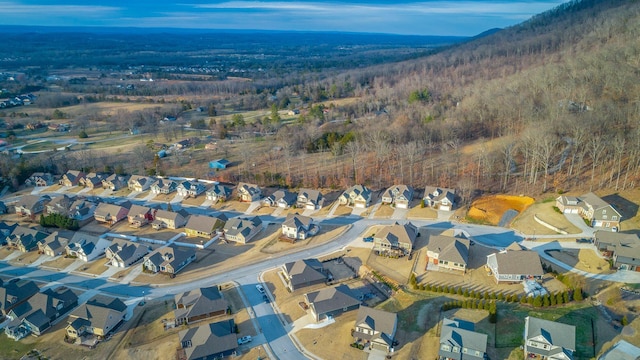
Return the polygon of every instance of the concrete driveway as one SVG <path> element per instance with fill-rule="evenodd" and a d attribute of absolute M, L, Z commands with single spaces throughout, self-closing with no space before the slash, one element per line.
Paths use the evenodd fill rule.
<path fill-rule="evenodd" d="M 564 214 L 566 219 L 570 221 L 573 225 L 579 228 L 582 232 L 582 234 L 578 234 L 581 236 L 590 237 L 592 237 L 595 230 L 586 224 L 581 216 L 577 214 Z"/>

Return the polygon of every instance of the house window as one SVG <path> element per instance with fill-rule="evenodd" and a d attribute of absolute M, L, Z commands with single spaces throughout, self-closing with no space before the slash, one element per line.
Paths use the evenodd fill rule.
<path fill-rule="evenodd" d="M 452 348 L 448 345 L 444 344 L 441 345 L 441 350 L 446 351 L 450 351 L 451 349 Z"/>
<path fill-rule="evenodd" d="M 460 348 L 458 347 L 453 347 L 452 350 L 452 352 L 457 353 L 459 353 L 460 352 Z"/>
<path fill-rule="evenodd" d="M 612 220 L 615 220 L 613 221 L 617 220 L 617 216 L 613 215 L 615 216 L 612 216 Z"/>

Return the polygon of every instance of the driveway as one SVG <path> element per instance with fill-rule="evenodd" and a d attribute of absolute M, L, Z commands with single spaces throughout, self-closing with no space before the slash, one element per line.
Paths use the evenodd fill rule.
<path fill-rule="evenodd" d="M 566 219 L 568 220 L 582 231 L 582 234 L 578 234 L 586 237 L 592 237 L 595 230 L 587 225 L 584 221 L 584 220 L 580 215 L 576 214 L 564 214 Z M 576 236 L 575 233 L 574 236 Z"/>

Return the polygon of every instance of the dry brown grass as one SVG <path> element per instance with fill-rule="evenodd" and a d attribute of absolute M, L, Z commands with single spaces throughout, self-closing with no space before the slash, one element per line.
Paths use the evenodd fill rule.
<path fill-rule="evenodd" d="M 326 287 L 324 284 L 305 287 L 292 292 L 288 291 L 279 277 L 278 273 L 282 269 L 275 269 L 265 273 L 263 278 L 271 293 L 280 311 L 285 317 L 288 322 L 292 322 L 304 316 L 306 313 L 299 305 L 299 301 L 304 301 L 303 295 L 308 292 L 317 290 Z"/>
<path fill-rule="evenodd" d="M 206 200 L 206 196 L 203 194 L 197 197 L 190 197 L 186 198 L 181 201 L 181 204 L 186 205 L 197 206 L 201 206 L 204 202 Z"/>
<path fill-rule="evenodd" d="M 311 237 L 304 240 L 299 240 L 294 243 L 290 243 L 285 241 L 279 241 L 281 225 L 269 225 L 269 227 L 274 227 L 276 228 L 272 236 L 267 239 L 267 244 L 260 250 L 262 252 L 270 254 L 283 252 L 284 251 L 305 247 L 312 244 L 322 244 L 335 238 L 348 229 L 350 226 L 338 226 L 328 225 L 322 226 L 319 232 L 316 236 Z"/>
<path fill-rule="evenodd" d="M 428 207 L 421 208 L 419 205 L 410 209 L 407 214 L 407 218 L 424 219 L 433 219 L 437 218 L 438 215 L 436 210 Z"/>
<path fill-rule="evenodd" d="M 99 275 L 101 274 L 109 268 L 105 265 L 107 263 L 108 259 L 105 257 L 97 260 L 93 261 L 86 265 L 79 268 L 78 270 L 82 272 L 95 275 Z"/>
<path fill-rule="evenodd" d="M 18 257 L 13 259 L 10 263 L 21 265 L 27 265 L 32 263 L 39 258 L 41 254 L 40 254 L 36 251 L 29 251 L 31 252 L 21 253 Z"/>
<path fill-rule="evenodd" d="M 232 211 L 236 211 L 242 213 L 243 213 L 249 208 L 250 204 L 250 203 L 245 202 L 241 202 L 234 200 L 230 200 L 232 201 L 220 202 L 212 205 L 211 207 L 218 210 Z"/>
<path fill-rule="evenodd" d="M 269 215 L 273 213 L 276 208 L 271 207 L 267 206 L 260 206 L 260 207 L 254 210 L 251 214 L 254 215 Z"/>
<path fill-rule="evenodd" d="M 351 347 L 348 345 L 353 342 L 353 338 L 350 336 L 350 332 L 354 327 L 357 311 L 351 311 L 336 317 L 335 323 L 319 329 L 303 329 L 296 332 L 296 336 L 306 349 L 318 357 L 325 359 L 359 359 L 364 360 L 368 358 L 368 353 Z"/>
<path fill-rule="evenodd" d="M 395 209 L 389 205 L 385 204 L 382 204 L 377 210 L 374 215 L 374 218 L 389 218 L 394 213 Z"/>
<path fill-rule="evenodd" d="M 9 255 L 13 253 L 13 250 L 6 247 L 2 247 L 1 249 L 0 247 L 0 259 L 4 259 L 5 258 Z"/>
<path fill-rule="evenodd" d="M 591 249 L 566 249 L 559 251 L 550 251 L 549 254 L 553 257 L 580 270 L 591 273 L 600 274 L 605 273 L 611 273 L 610 265 L 606 260 L 601 258 Z"/>
<path fill-rule="evenodd" d="M 335 216 L 346 216 L 350 215 L 353 209 L 351 207 L 347 206 L 342 206 L 342 205 L 337 207 L 334 213 Z"/>
<path fill-rule="evenodd" d="M 63 256 L 59 256 L 59 257 L 51 261 L 45 262 L 41 264 L 44 266 L 49 267 L 61 270 L 72 264 L 76 259 L 70 258 L 66 258 Z"/>
<path fill-rule="evenodd" d="M 471 218 L 480 221 L 486 222 L 494 225 L 498 224 L 501 218 L 506 211 L 512 209 L 521 213 L 529 206 L 534 203 L 534 199 L 530 197 L 524 196 L 498 195 L 494 195 L 492 196 L 485 196 L 474 201 L 467 214 Z"/>
<path fill-rule="evenodd" d="M 556 212 L 553 208 L 556 202 L 543 202 L 533 204 L 515 218 L 510 227 L 519 231 L 525 234 L 538 235 L 553 235 L 558 233 L 550 229 L 535 221 L 534 215 L 537 215 L 543 221 L 565 231 L 570 234 L 577 234 L 582 232 L 569 221 L 568 221 L 564 215 Z"/>

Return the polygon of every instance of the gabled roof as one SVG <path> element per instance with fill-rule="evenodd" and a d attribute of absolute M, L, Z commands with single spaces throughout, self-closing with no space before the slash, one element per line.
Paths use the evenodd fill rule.
<path fill-rule="evenodd" d="M 112 204 L 106 203 L 100 203 L 96 208 L 94 212 L 94 216 L 106 217 L 115 216 L 121 211 L 126 208 L 119 205 Z"/>
<path fill-rule="evenodd" d="M 519 274 L 535 276 L 540 276 L 544 275 L 539 255 L 536 251 L 522 250 L 507 250 L 492 254 L 487 256 L 487 262 L 496 262 L 498 274 Z"/>
<path fill-rule="evenodd" d="M 39 289 L 35 282 L 28 280 L 19 280 L 14 282 L 7 282 L 0 285 L 0 309 L 4 312 L 13 305 L 22 301 L 38 293 Z"/>
<path fill-rule="evenodd" d="M 158 209 L 155 214 L 155 218 L 158 219 L 158 218 L 172 220 L 172 221 L 176 221 L 179 216 L 183 217 L 185 219 L 189 217 L 189 213 L 182 209 L 181 210 L 176 212 L 159 209 Z"/>
<path fill-rule="evenodd" d="M 130 217 L 139 217 L 137 216 L 143 217 L 147 214 L 151 212 L 152 210 L 151 208 L 144 206 L 133 204 L 129 210 L 127 215 Z"/>
<path fill-rule="evenodd" d="M 191 248 L 181 248 L 172 244 L 165 247 L 162 247 L 157 249 L 145 258 L 152 262 L 154 265 L 159 267 L 168 265 L 172 267 L 173 269 L 177 269 L 181 263 L 182 263 L 187 259 L 195 254 L 195 250 Z"/>
<path fill-rule="evenodd" d="M 230 186 L 226 186 L 221 184 L 215 184 L 206 192 L 209 194 L 223 195 L 227 197 L 232 193 L 232 189 Z"/>
<path fill-rule="evenodd" d="M 112 253 L 117 255 L 122 261 L 127 262 L 131 259 L 138 259 L 149 252 L 149 247 L 145 245 L 132 242 L 127 240 L 121 239 L 114 239 L 111 244 L 108 248 Z"/>
<path fill-rule="evenodd" d="M 396 222 L 394 225 L 390 225 L 385 227 L 374 236 L 377 238 L 382 240 L 380 241 L 385 241 L 393 245 L 404 244 L 413 246 L 415 242 L 417 235 L 417 228 L 412 224 L 410 222 L 402 225 Z"/>
<path fill-rule="evenodd" d="M 21 197 L 21 199 L 16 203 L 16 207 L 21 207 L 29 209 L 33 208 L 37 203 L 49 198 L 46 198 L 42 197 L 39 195 L 25 195 Z"/>
<path fill-rule="evenodd" d="M 196 214 L 190 216 L 185 228 L 195 230 L 195 231 L 208 233 L 212 232 L 219 220 L 223 222 L 225 221 L 218 218 L 204 215 L 194 215 Z"/>
<path fill-rule="evenodd" d="M 624 340 L 620 340 L 611 348 L 604 354 L 598 360 L 640 360 L 640 348 Z"/>
<path fill-rule="evenodd" d="M 327 279 L 326 275 L 321 272 L 323 268 L 322 263 L 316 259 L 305 259 L 287 263 L 284 266 L 291 283 L 294 286 Z"/>
<path fill-rule="evenodd" d="M 322 198 L 322 194 L 319 190 L 311 189 L 300 189 L 298 193 L 298 197 L 302 196 L 302 197 L 306 198 L 306 200 L 311 202 L 314 204 L 318 204 L 319 202 Z"/>
<path fill-rule="evenodd" d="M 178 333 L 180 343 L 185 354 L 187 360 L 205 358 L 211 355 L 226 352 L 237 348 L 237 334 L 234 332 L 235 328 L 233 319 L 223 321 L 183 330 Z M 190 344 L 190 346 L 185 346 L 185 344 Z"/>
<path fill-rule="evenodd" d="M 55 253 L 62 252 L 67 244 L 68 243 L 68 239 L 61 237 L 57 231 L 46 237 L 43 241 L 43 247 L 47 247 Z"/>
<path fill-rule="evenodd" d="M 352 291 L 348 286 L 342 284 L 338 286 L 326 288 L 313 292 L 305 294 L 305 296 L 310 304 L 315 310 L 316 314 L 324 314 L 332 311 L 339 310 L 361 304 L 359 299 L 357 299 Z"/>
<path fill-rule="evenodd" d="M 429 241 L 427 246 L 428 250 L 439 254 L 438 259 L 467 265 L 468 260 L 470 241 L 459 237 L 453 237 L 441 235 L 433 235 L 429 237 Z"/>
<path fill-rule="evenodd" d="M 640 259 L 640 238 L 635 234 L 604 231 L 599 230 L 594 233 L 594 237 L 598 243 L 598 247 L 602 250 L 603 246 L 609 251 L 613 251 L 617 257 L 621 256 L 633 259 Z"/>
<path fill-rule="evenodd" d="M 411 199 L 413 196 L 414 191 L 412 187 L 411 186 L 403 185 L 395 185 L 391 187 L 387 189 L 386 189 L 382 196 L 384 198 L 388 197 L 391 198 L 396 199 L 396 197 L 401 196 L 407 199 Z"/>
<path fill-rule="evenodd" d="M 343 194 L 346 194 L 346 196 L 350 197 L 355 199 L 356 197 L 361 196 L 365 199 L 369 199 L 371 195 L 371 190 L 367 188 L 367 187 L 363 185 L 358 184 L 353 186 L 346 190 Z"/>
<path fill-rule="evenodd" d="M 390 346 L 392 345 L 393 339 L 397 324 L 397 314 L 395 313 L 385 311 L 364 306 L 360 306 L 357 315 L 355 325 L 368 328 L 378 333 L 382 333 L 388 336 L 382 336 L 376 334 Z M 369 340 L 370 340 L 374 337 L 372 336 Z"/>
<path fill-rule="evenodd" d="M 134 184 L 136 183 L 141 185 L 142 186 L 146 185 L 147 184 L 151 184 L 158 180 L 152 177 L 137 175 L 133 175 L 128 179 L 128 184 Z"/>
<path fill-rule="evenodd" d="M 280 201 L 284 201 L 285 203 L 289 205 L 293 205 L 297 200 L 297 194 L 289 191 L 280 189 L 276 191 L 271 195 L 267 198 L 274 204 Z"/>
<path fill-rule="evenodd" d="M 68 170 L 64 175 L 65 178 L 72 182 L 76 182 L 80 178 L 84 177 L 84 173 L 80 171 L 74 170 Z"/>
<path fill-rule="evenodd" d="M 217 286 L 213 286 L 211 287 L 200 288 L 175 295 L 174 299 L 177 307 L 174 311 L 175 318 L 189 318 L 207 314 L 214 312 L 226 310 L 228 306 L 228 302 L 223 298 Z"/>
<path fill-rule="evenodd" d="M 547 342 L 552 345 L 561 347 L 572 351 L 576 351 L 575 342 L 575 338 L 576 330 L 574 326 L 529 316 L 525 318 L 525 339 L 531 339 L 537 337 L 541 337 Z"/>
<path fill-rule="evenodd" d="M 122 316 L 128 307 L 119 299 L 101 295 L 96 295 L 85 303 L 81 305 L 70 314 L 70 318 L 74 318 L 83 319 L 88 322 L 91 326 L 100 329 L 105 329 L 110 316 Z M 72 324 L 72 326 L 80 328 L 79 324 Z"/>
<path fill-rule="evenodd" d="M 240 234 L 247 235 L 255 228 L 262 225 L 262 220 L 257 216 L 255 216 L 250 218 L 240 217 L 229 219 L 225 224 L 223 228 L 226 234 L 234 236 Z"/>
<path fill-rule="evenodd" d="M 459 321 L 444 318 L 440 338 L 440 344 L 447 344 L 453 347 L 465 348 L 480 351 L 484 356 L 487 346 L 487 340 L 488 336 L 486 334 L 478 333 L 470 329 L 461 326 Z M 482 356 L 476 358 L 482 359 Z"/>
<path fill-rule="evenodd" d="M 302 229 L 308 230 L 310 228 L 313 218 L 297 214 L 288 214 L 285 220 L 282 225 L 292 228 L 295 228 L 299 230 Z"/>
<path fill-rule="evenodd" d="M 439 202 L 446 198 L 453 204 L 455 197 L 455 189 L 444 188 L 431 186 L 426 186 L 425 189 L 424 198 L 428 198 L 434 201 Z"/>
<path fill-rule="evenodd" d="M 26 302 L 13 309 L 12 312 L 17 318 L 24 318 L 32 324 L 40 327 L 55 319 L 60 315 L 57 307 L 61 305 L 63 309 L 68 307 L 77 302 L 78 298 L 76 294 L 68 288 L 61 286 L 55 290 L 49 289 L 35 294 Z"/>
<path fill-rule="evenodd" d="M 172 189 L 177 187 L 177 183 L 176 182 L 172 180 L 159 178 L 152 186 L 152 187 L 156 187 L 162 189 Z"/>
<path fill-rule="evenodd" d="M 257 184 L 253 184 L 240 182 L 237 187 L 238 191 L 242 193 L 246 193 L 251 195 L 253 196 L 254 194 L 261 193 L 261 191 Z"/>
<path fill-rule="evenodd" d="M 75 232 L 73 236 L 70 240 L 66 248 L 70 250 L 76 251 L 82 253 L 86 255 L 90 255 L 96 247 L 101 238 L 87 233 L 79 232 Z"/>

